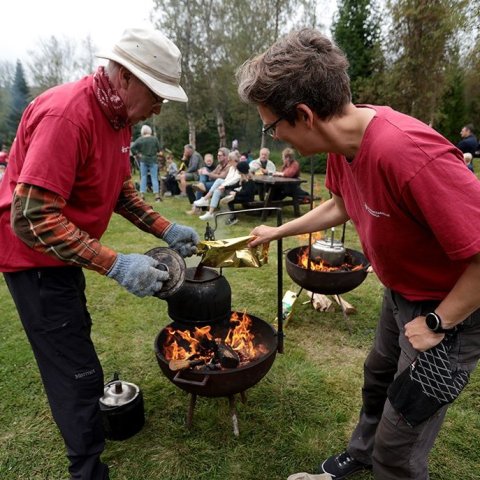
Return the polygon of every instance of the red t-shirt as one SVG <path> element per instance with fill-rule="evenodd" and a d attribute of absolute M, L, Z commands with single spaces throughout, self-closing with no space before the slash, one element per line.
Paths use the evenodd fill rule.
<path fill-rule="evenodd" d="M 9 165 L 0 187 L 0 234 L 2 245 L 0 249 L 0 271 L 13 271 L 42 266 L 64 266 L 64 262 L 35 251 L 22 242 L 12 231 L 10 225 L 10 212 L 12 195 L 17 183 L 26 183 L 45 188 L 62 196 L 67 202 L 63 212 L 68 219 L 91 236 L 99 240 L 106 229 L 118 199 L 123 183 L 130 175 L 129 149 L 131 136 L 130 127 L 115 131 L 101 110 L 93 90 L 93 77 L 89 76 L 77 82 L 63 85 L 49 90 L 34 100 L 25 111 L 18 129 L 16 138 L 10 150 Z"/>
<path fill-rule="evenodd" d="M 326 187 L 344 200 L 348 214 L 357 228 L 364 252 L 382 283 L 410 300 L 442 300 L 452 288 L 467 266 L 469 258 L 480 251 L 480 183 L 464 164 L 461 153 L 448 141 L 424 123 L 386 107 L 368 106 L 377 112 L 365 132 L 358 154 L 350 163 L 341 155 L 329 154 Z"/>
<path fill-rule="evenodd" d="M 300 173 L 300 164 L 295 160 L 289 165 L 285 165 L 285 163 L 282 167 L 283 176 L 289 178 L 295 178 L 299 177 Z"/>

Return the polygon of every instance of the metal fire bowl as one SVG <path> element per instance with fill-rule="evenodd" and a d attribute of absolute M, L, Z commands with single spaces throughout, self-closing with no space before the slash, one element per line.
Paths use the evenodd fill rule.
<path fill-rule="evenodd" d="M 155 297 L 162 299 L 166 299 L 176 293 L 182 286 L 185 280 L 185 275 L 186 265 L 183 257 L 174 250 L 166 247 L 156 247 L 146 252 L 145 255 L 152 257 L 160 263 L 159 268 L 168 271 L 170 276 L 167 281 L 164 282 L 160 291 L 154 294 Z"/>
<path fill-rule="evenodd" d="M 367 270 L 369 263 L 365 256 L 360 252 L 346 248 L 346 254 L 352 258 L 354 266 L 363 264 L 363 268 L 356 271 L 345 271 L 323 272 L 315 271 L 306 269 L 298 265 L 298 258 L 301 251 L 309 246 L 305 246 L 295 248 L 289 251 L 286 256 L 286 269 L 289 276 L 295 283 L 309 291 L 321 294 L 328 294 L 332 295 L 345 293 L 354 289 L 364 281 L 367 275 Z"/>
<path fill-rule="evenodd" d="M 180 388 L 189 393 L 207 397 L 219 397 L 233 395 L 244 391 L 258 383 L 269 371 L 274 361 L 277 350 L 277 337 L 274 328 L 268 323 L 255 316 L 248 314 L 252 321 L 252 331 L 255 336 L 256 344 L 263 343 L 267 349 L 267 353 L 256 360 L 238 368 L 212 371 L 198 371 L 190 369 L 177 372 L 170 370 L 169 365 L 163 354 L 163 346 L 167 337 L 166 327 L 156 337 L 154 345 L 157 361 L 162 372 L 170 381 Z M 216 337 L 225 338 L 229 328 L 228 324 L 219 325 L 215 323 L 212 327 L 211 333 Z M 168 326 L 174 329 L 188 330 L 193 331 L 195 327 L 173 322 Z M 237 312 L 240 316 L 244 313 Z"/>

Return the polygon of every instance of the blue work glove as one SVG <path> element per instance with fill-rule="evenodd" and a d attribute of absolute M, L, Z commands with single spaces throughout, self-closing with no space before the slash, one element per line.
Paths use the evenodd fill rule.
<path fill-rule="evenodd" d="M 190 227 L 174 223 L 169 227 L 167 231 L 163 236 L 163 238 L 167 243 L 169 247 L 175 250 L 183 257 L 191 256 L 197 252 L 196 244 L 201 240 L 195 230 Z"/>
<path fill-rule="evenodd" d="M 158 261 L 148 256 L 140 254 L 123 254 L 119 253 L 113 266 L 106 276 L 114 279 L 131 293 L 141 297 L 150 296 L 161 290 L 163 284 L 169 277 L 169 273 L 155 268 L 158 264 Z"/>

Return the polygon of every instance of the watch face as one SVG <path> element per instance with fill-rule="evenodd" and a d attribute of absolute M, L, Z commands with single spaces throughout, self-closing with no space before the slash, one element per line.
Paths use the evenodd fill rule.
<path fill-rule="evenodd" d="M 440 320 L 438 316 L 433 313 L 430 313 L 426 315 L 426 319 L 425 320 L 428 328 L 434 332 L 438 330 L 440 326 Z"/>

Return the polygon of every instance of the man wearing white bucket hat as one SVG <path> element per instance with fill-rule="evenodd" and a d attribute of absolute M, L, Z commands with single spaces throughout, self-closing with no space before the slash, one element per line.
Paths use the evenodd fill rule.
<path fill-rule="evenodd" d="M 0 267 L 13 298 L 37 361 L 52 412 L 66 445 L 71 480 L 104 480 L 109 478 L 108 467 L 99 460 L 105 444 L 98 403 L 103 393 L 103 372 L 90 336 L 92 322 L 86 306 L 83 267 L 113 278 L 130 292 L 141 297 L 155 294 L 168 278 L 168 273 L 155 268 L 158 262 L 147 255 L 117 253 L 99 242 L 114 211 L 128 219 L 139 228 L 160 238 L 185 257 L 195 253 L 199 237 L 192 228 L 169 222 L 138 197 L 130 175 L 129 149 L 132 125 L 160 112 L 164 99 L 186 102 L 187 96 L 180 85 L 181 55 L 177 47 L 161 33 L 141 28 L 127 30 L 111 50 L 97 55 L 110 60 L 107 66 L 80 80 L 50 89 L 34 100 L 25 110 L 12 146 L 9 167 L 0 188 L 0 233 L 3 247 L 0 253 Z"/>

